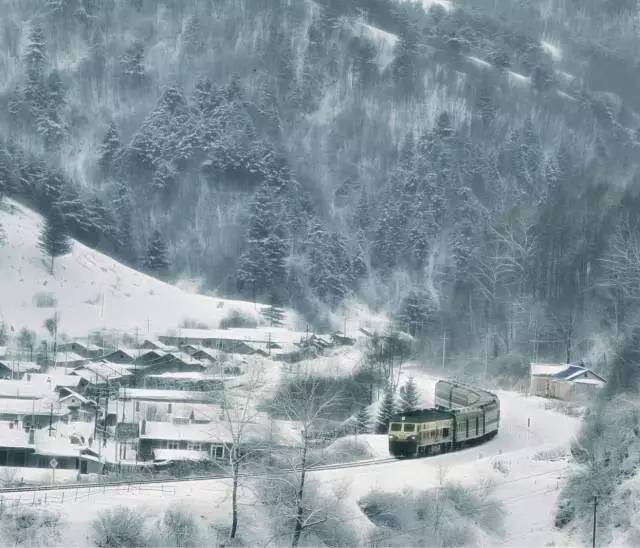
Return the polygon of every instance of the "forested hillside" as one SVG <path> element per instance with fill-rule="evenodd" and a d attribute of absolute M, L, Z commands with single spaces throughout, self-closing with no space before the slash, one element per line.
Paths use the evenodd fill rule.
<path fill-rule="evenodd" d="M 638 135 L 637 7 L 635 1 L 533 0 L 509 1 L 293 0 L 9 0 L 4 2 L 0 36 L 0 190 L 47 214 L 59 210 L 72 236 L 136 266 L 154 267 L 147 250 L 167 246 L 170 264 L 163 276 L 200 278 L 203 289 L 296 307 L 319 325 L 349 297 L 389 311 L 400 327 L 423 340 L 427 349 L 438 350 L 444 333 L 453 352 L 493 358 L 490 367 L 518 367 L 525 355 L 567 360 L 589 356 L 604 366 L 606 355 L 633 314 L 640 283 L 640 235 Z"/>

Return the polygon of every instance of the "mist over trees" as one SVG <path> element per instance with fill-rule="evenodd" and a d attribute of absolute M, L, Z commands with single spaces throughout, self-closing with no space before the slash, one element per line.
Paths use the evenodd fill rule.
<path fill-rule="evenodd" d="M 634 94 L 636 46 L 628 21 L 631 5 L 567 2 L 544 9 L 529 1 L 504 10 L 496 2 L 461 0 L 454 11 L 391 0 L 305 2 L 225 0 L 218 2 L 53 2 L 44 6 L 31 0 L 9 4 L 3 19 L 0 61 L 9 70 L 0 91 L 0 192 L 28 203 L 46 216 L 58 209 L 71 236 L 137 267 L 147 267 L 155 230 L 162 235 L 160 276 L 191 276 L 224 295 L 260 300 L 275 307 L 293 306 L 318 325 L 328 320 L 327 311 L 353 297 L 392 314 L 396 327 L 417 338 L 423 351 L 437 356 L 445 336 L 452 353 L 482 353 L 491 359 L 487 370 L 517 377 L 522 355 L 569 361 L 594 352 L 600 336 L 620 339 L 638 301 L 625 298 L 636 290 L 634 243 L 639 236 L 637 197 L 638 97 Z M 568 29 L 558 21 L 579 20 Z"/>

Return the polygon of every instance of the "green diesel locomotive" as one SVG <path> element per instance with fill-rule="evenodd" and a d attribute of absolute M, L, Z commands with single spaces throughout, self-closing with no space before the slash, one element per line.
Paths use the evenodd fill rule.
<path fill-rule="evenodd" d="M 438 382 L 435 389 L 435 408 L 397 414 L 391 417 L 388 430 L 390 455 L 401 457 L 413 457 L 451 451 L 492 438 L 497 434 L 500 420 L 500 409 L 498 396 L 488 391 L 470 386 L 456 381 L 443 380 Z"/>

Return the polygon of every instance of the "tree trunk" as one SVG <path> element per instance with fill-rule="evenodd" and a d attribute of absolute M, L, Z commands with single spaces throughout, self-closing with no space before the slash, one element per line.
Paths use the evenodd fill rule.
<path fill-rule="evenodd" d="M 238 489 L 239 477 L 239 472 L 240 468 L 239 463 L 237 457 L 234 452 L 232 465 L 233 473 L 232 500 L 232 523 L 229 535 L 229 539 L 234 539 L 237 531 L 238 521 L 237 493 Z"/>
<path fill-rule="evenodd" d="M 297 504 L 296 519 L 293 538 L 292 541 L 292 548 L 294 548 L 298 545 L 303 527 L 303 517 L 304 509 L 303 500 L 306 470 L 307 439 L 306 437 L 307 433 L 305 432 L 304 442 L 301 460 L 301 474 L 297 497 Z"/>

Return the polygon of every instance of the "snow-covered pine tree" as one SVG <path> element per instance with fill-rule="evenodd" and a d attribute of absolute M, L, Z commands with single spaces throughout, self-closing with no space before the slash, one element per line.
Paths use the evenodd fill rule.
<path fill-rule="evenodd" d="M 25 51 L 24 58 L 27 74 L 30 79 L 40 79 L 42 75 L 47 59 L 46 48 L 46 44 L 42 30 L 39 26 L 33 26 L 30 31 L 28 37 L 28 42 Z"/>
<path fill-rule="evenodd" d="M 39 241 L 39 246 L 50 258 L 50 273 L 53 274 L 54 261 L 56 257 L 63 255 L 69 252 L 72 247 L 72 243 L 68 236 L 64 218 L 59 208 L 55 206 L 50 211 L 43 225 Z"/>
<path fill-rule="evenodd" d="M 261 312 L 263 316 L 269 323 L 270 326 L 282 326 L 285 313 L 283 309 L 279 307 L 272 303 L 269 307 L 264 308 Z"/>
<path fill-rule="evenodd" d="M 99 157 L 98 161 L 103 173 L 108 174 L 112 173 L 115 163 L 115 161 L 122 149 L 122 145 L 119 132 L 114 122 L 111 122 L 106 132 L 99 149 Z"/>
<path fill-rule="evenodd" d="M 355 426 L 357 434 L 364 433 L 368 433 L 370 428 L 370 417 L 369 412 L 366 406 L 363 406 L 358 412 L 355 418 Z"/>
<path fill-rule="evenodd" d="M 155 230 L 152 235 L 148 248 L 146 257 L 144 261 L 144 267 L 148 270 L 154 273 L 159 273 L 165 271 L 169 266 L 168 256 L 166 244 L 159 230 Z"/>
<path fill-rule="evenodd" d="M 135 41 L 132 45 L 127 48 L 120 60 L 120 69 L 123 82 L 133 88 L 138 88 L 143 86 L 147 78 L 146 70 L 144 64 L 144 47 L 143 43 L 139 41 Z"/>
<path fill-rule="evenodd" d="M 407 381 L 400 389 L 400 411 L 408 413 L 418 409 L 419 400 L 419 396 L 415 382 L 414 377 L 410 377 Z"/>
<path fill-rule="evenodd" d="M 420 289 L 411 289 L 403 300 L 396 316 L 396 320 L 400 328 L 413 336 L 427 332 L 430 324 L 433 320 L 437 307 L 430 294 Z"/>
<path fill-rule="evenodd" d="M 390 419 L 396 412 L 395 396 L 393 387 L 389 382 L 385 388 L 385 390 L 378 414 L 376 424 L 376 433 L 383 434 L 387 432 L 388 426 Z"/>

